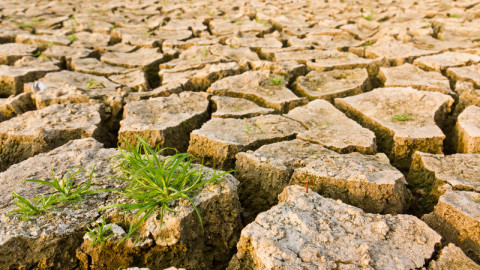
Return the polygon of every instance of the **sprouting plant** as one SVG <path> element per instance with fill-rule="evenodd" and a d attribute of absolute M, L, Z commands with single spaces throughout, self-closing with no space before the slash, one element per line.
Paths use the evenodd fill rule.
<path fill-rule="evenodd" d="M 83 196 L 97 193 L 100 191 L 96 191 L 90 188 L 91 183 L 93 176 L 94 171 L 95 167 L 91 171 L 87 182 L 83 183 L 79 185 L 75 183 L 75 178 L 77 174 L 87 172 L 84 168 L 78 167 L 69 169 L 60 180 L 57 176 L 56 178 L 52 169 L 52 181 L 47 181 L 36 179 L 28 179 L 24 181 L 31 182 L 35 182 L 40 184 L 49 186 L 56 190 L 59 194 L 58 201 L 64 203 L 69 203 L 74 202 L 80 200 Z M 77 170 L 72 173 L 70 173 L 75 169 Z"/>
<path fill-rule="evenodd" d="M 53 59 L 49 56 L 42 53 L 44 52 L 40 51 L 38 51 L 32 55 L 35 57 L 40 58 L 44 60 L 53 61 Z"/>
<path fill-rule="evenodd" d="M 281 85 L 284 81 L 284 80 L 283 76 L 279 75 L 274 75 L 276 76 L 270 77 L 270 81 L 275 85 Z"/>
<path fill-rule="evenodd" d="M 368 21 L 370 21 L 374 20 L 373 15 L 373 11 L 370 11 L 369 15 L 362 15 L 362 18 Z"/>
<path fill-rule="evenodd" d="M 195 211 L 199 219 L 202 231 L 204 231 L 202 218 L 192 198 L 196 190 L 210 183 L 217 183 L 227 174 L 231 172 L 218 173 L 214 170 L 212 175 L 208 177 L 204 174 L 203 166 L 199 168 L 192 166 L 192 155 L 185 153 L 177 153 L 171 156 L 165 157 L 161 157 L 161 153 L 166 149 L 152 149 L 144 139 L 136 135 L 137 141 L 135 146 L 129 143 L 128 139 L 123 139 L 125 146 L 117 148 L 121 154 L 115 157 L 120 161 L 118 167 L 125 177 L 119 179 L 124 181 L 129 184 L 126 188 L 117 190 L 118 193 L 132 200 L 132 203 L 128 203 L 109 205 L 102 208 L 99 211 L 110 208 L 120 208 L 120 212 L 137 211 L 137 212 L 130 223 L 128 232 L 121 240 L 121 242 L 130 237 L 154 211 L 160 210 L 160 228 L 162 227 L 165 211 L 176 212 L 171 207 L 170 203 L 179 200 L 188 201 Z"/>
<path fill-rule="evenodd" d="M 28 29 L 33 30 L 34 28 L 33 24 L 29 23 L 20 23 L 19 26 L 22 30 L 24 30 Z"/>
<path fill-rule="evenodd" d="M 208 11 L 207 13 L 210 17 L 214 17 L 216 15 L 216 11 Z"/>
<path fill-rule="evenodd" d="M 77 39 L 78 41 L 78 37 L 74 34 L 72 33 L 71 35 L 66 38 L 68 39 L 72 42 L 76 41 Z"/>
<path fill-rule="evenodd" d="M 57 192 L 46 196 L 37 196 L 31 199 L 28 199 L 14 192 L 12 194 L 15 204 L 18 208 L 9 212 L 8 215 L 15 213 L 21 213 L 21 219 L 28 219 L 29 216 L 41 214 L 47 212 L 59 204 L 67 204 L 79 201 L 83 196 L 102 192 L 105 190 L 94 190 L 90 188 L 91 182 L 93 176 L 94 168 L 91 172 L 88 181 L 79 185 L 75 184 L 75 176 L 79 173 L 87 172 L 87 171 L 79 166 L 76 171 L 70 174 L 70 173 L 74 168 L 68 170 L 60 180 L 56 178 L 52 169 L 52 182 L 35 179 L 28 179 L 23 181 L 30 182 L 34 182 L 52 187 Z"/>
<path fill-rule="evenodd" d="M 370 41 L 366 41 L 363 45 L 364 48 L 371 46 L 372 46 L 372 42 Z"/>
<path fill-rule="evenodd" d="M 253 127 L 247 124 L 245 127 L 244 133 L 248 134 L 247 135 L 247 142 L 250 142 L 251 136 L 257 133 L 258 131 L 261 135 L 263 132 L 263 130 L 261 130 L 260 126 L 259 126 L 255 124 L 254 125 Z"/>
<path fill-rule="evenodd" d="M 89 246 L 93 246 L 99 244 L 100 248 L 101 248 L 105 245 L 106 241 L 114 235 L 114 234 L 111 229 L 111 228 L 113 224 L 107 224 L 105 218 L 104 216 L 103 219 L 101 223 L 97 222 L 91 222 L 96 224 L 97 225 L 93 228 L 87 228 L 88 230 L 87 234 L 92 240 L 92 241 Z"/>
<path fill-rule="evenodd" d="M 398 121 L 402 122 L 409 121 L 414 119 L 412 114 L 409 113 L 405 111 L 396 114 L 392 116 L 392 120 L 394 121 Z"/>
<path fill-rule="evenodd" d="M 241 21 L 236 21 L 235 24 L 240 26 L 241 25 L 244 23 Z"/>
<path fill-rule="evenodd" d="M 480 204 L 480 197 L 476 198 L 474 198 L 473 201 Z"/>
<path fill-rule="evenodd" d="M 27 219 L 32 216 L 48 212 L 48 211 L 54 207 L 54 205 L 58 203 L 58 199 L 56 195 L 45 196 L 43 197 L 38 197 L 31 199 L 27 199 L 18 194 L 13 191 L 12 195 L 14 199 L 14 203 L 17 207 L 17 209 L 11 211 L 7 214 L 9 215 L 13 213 L 21 213 L 21 219 Z"/>
<path fill-rule="evenodd" d="M 86 83 L 87 89 L 102 87 L 100 88 L 106 88 L 106 87 L 102 82 L 98 82 L 98 81 L 92 78 L 90 78 Z"/>
<path fill-rule="evenodd" d="M 200 61 L 203 62 L 204 62 L 208 55 L 208 48 L 205 46 L 203 46 L 202 49 L 202 54 L 200 58 Z"/>
<path fill-rule="evenodd" d="M 460 18 L 460 15 L 456 14 L 448 14 L 448 17 L 453 18 Z"/>

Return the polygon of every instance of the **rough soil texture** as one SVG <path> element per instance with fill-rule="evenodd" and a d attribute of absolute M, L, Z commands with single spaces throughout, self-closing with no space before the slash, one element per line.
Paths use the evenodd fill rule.
<path fill-rule="evenodd" d="M 309 130 L 298 133 L 297 138 L 319 144 L 329 149 L 342 153 L 347 153 L 355 151 L 368 154 L 372 154 L 376 152 L 375 136 L 373 132 L 367 129 L 362 127 L 357 123 L 346 116 L 332 105 L 326 101 L 322 100 L 315 100 L 304 106 L 295 108 L 284 116 L 297 121 Z"/>
<path fill-rule="evenodd" d="M 77 104 L 60 104 L 51 106 L 41 110 L 27 112 L 17 117 L 0 123 L 0 158 L 2 162 L 0 170 L 4 170 L 13 164 L 35 155 L 55 148 L 71 140 L 89 137 L 100 139 L 105 136 L 104 131 L 101 130 L 100 104 L 93 105 Z"/>
<path fill-rule="evenodd" d="M 472 259 L 477 263 L 480 263 L 480 197 L 477 192 L 448 190 L 440 198 L 438 203 L 432 213 L 423 216 L 422 219 L 431 227 L 441 234 L 444 239 L 457 245 Z"/>
<path fill-rule="evenodd" d="M 298 133 L 306 130 L 300 123 L 285 117 L 277 115 L 264 115 L 246 119 L 236 119 L 230 118 L 226 119 L 220 118 L 213 118 L 206 123 L 199 129 L 192 132 L 190 138 L 188 152 L 203 159 L 205 164 L 225 169 L 232 168 L 234 164 L 234 158 L 237 153 L 249 150 L 253 150 L 265 144 L 276 142 L 288 139 L 293 139 Z"/>
<path fill-rule="evenodd" d="M 457 151 L 460 153 L 480 153 L 480 107 L 474 106 L 470 106 L 466 109 L 459 115 L 455 129 L 458 140 Z"/>
<path fill-rule="evenodd" d="M 421 268 L 424 264 L 426 259 L 430 258 L 435 251 L 435 246 L 440 243 L 441 236 L 416 217 L 405 215 L 390 215 L 366 214 L 362 210 L 331 199 L 325 198 L 313 192 L 307 194 L 304 187 L 293 185 L 285 188 L 279 196 L 279 204 L 269 210 L 258 215 L 254 222 L 246 226 L 241 235 L 236 254 L 232 259 L 227 269 L 317 269 L 360 268 L 386 269 L 391 268 L 408 269 Z"/>
<path fill-rule="evenodd" d="M 96 159 L 95 153 L 116 151 L 112 147 L 136 142 L 139 134 L 153 147 L 172 147 L 164 155 L 178 151 L 192 154 L 194 162 L 215 169 L 234 169 L 238 182 L 229 176 L 224 190 L 213 189 L 195 199 L 207 227 L 202 235 L 195 211 L 180 199 L 171 203 L 180 213 L 169 213 L 170 227 L 158 229 L 159 211 L 151 217 L 138 236 L 116 246 L 128 227 L 119 209 L 97 213 L 95 209 L 124 199 L 120 194 L 110 194 L 100 200 L 86 200 L 73 210 L 86 215 L 65 225 L 77 228 L 66 237 L 60 224 L 62 208 L 25 222 L 16 213 L 1 221 L 0 230 L 11 236 L 17 223 L 20 235 L 38 231 L 37 238 L 19 237 L 1 252 L 0 269 L 124 269 L 135 267 L 156 270 L 171 267 L 190 269 L 225 269 L 232 258 L 242 227 L 257 240 L 240 240 L 238 255 L 232 260 L 231 269 L 306 268 L 435 269 L 478 268 L 478 242 L 464 225 L 478 226 L 478 216 L 461 224 L 464 215 L 477 211 L 477 199 L 457 205 L 446 199 L 450 191 L 473 198 L 480 193 L 480 120 L 480 2 L 473 0 L 388 1 L 226 0 L 79 1 L 0 0 L 0 172 L 9 172 L 0 202 L 10 200 L 15 187 L 33 197 L 30 183 L 21 182 L 28 172 L 63 169 Z M 294 184 L 308 186 L 308 198 L 322 196 L 343 201 L 332 209 L 362 209 L 364 221 L 351 226 L 335 217 L 345 210 L 320 212 L 323 206 L 297 213 L 293 204 L 288 215 L 278 209 L 287 206 L 277 195 Z M 101 222 L 104 216 L 116 232 L 106 247 L 90 246 L 92 239 L 86 236 L 86 222 Z M 50 163 L 47 152 L 69 146 L 70 158 Z M 288 238 L 270 238 L 281 231 L 277 225 L 294 232 L 286 249 L 282 241 Z M 443 237 L 440 241 L 415 217 L 423 217 Z M 396 242 L 382 238 L 386 228 L 402 239 Z M 366 219 L 378 219 L 378 228 L 370 234 Z M 321 240 L 337 235 L 349 240 L 321 244 Z M 22 165 L 25 172 L 11 169 L 31 159 L 39 164 Z M 72 142 L 88 138 L 98 140 L 102 145 Z M 59 230 L 58 234 L 41 236 L 38 229 Z M 117 186 L 117 181 L 102 176 L 106 186 Z M 317 227 L 308 227 L 316 217 L 324 218 Z M 112 161 L 103 161 L 98 170 L 106 169 Z M 272 219 L 258 228 L 255 220 Z M 382 245 L 372 244 L 376 238 L 383 239 Z M 281 225 L 280 217 L 293 221 Z"/>
<path fill-rule="evenodd" d="M 446 95 L 434 92 L 418 91 L 411 88 L 378 88 L 373 91 L 355 96 L 335 100 L 335 105 L 349 116 L 357 120 L 364 126 L 374 131 L 377 138 L 378 150 L 386 153 L 394 165 L 402 169 L 409 169 L 412 154 L 416 151 L 421 151 L 433 153 L 442 153 L 444 134 L 438 125 L 442 125 L 451 109 L 454 100 Z"/>
<path fill-rule="evenodd" d="M 84 241 L 77 251 L 77 257 L 81 262 L 81 269 L 116 269 L 125 265 L 141 265 L 154 269 L 162 269 L 173 265 L 190 269 L 224 269 L 234 251 L 242 226 L 240 215 L 241 207 L 237 193 L 238 180 L 227 174 L 218 184 L 210 184 L 200 189 L 192 198 L 203 220 L 204 232 L 202 231 L 198 217 L 193 207 L 185 200 L 174 202 L 169 205 L 174 212 L 165 211 L 162 224 L 160 227 L 160 213 L 153 214 L 142 225 L 136 233 L 135 237 L 119 244 L 119 238 L 124 236 L 125 231 L 121 228 L 115 233 L 115 237 L 109 239 L 104 248 L 92 247 L 90 238 L 85 236 Z M 116 210 L 111 209 L 104 212 L 108 219 L 117 222 L 132 222 L 133 214 L 125 216 Z M 126 203 L 126 199 L 114 195 L 109 197 L 107 204 Z M 205 168 L 203 172 L 204 177 L 209 177 L 216 173 L 211 169 Z M 197 164 L 196 169 L 201 167 Z"/>
<path fill-rule="evenodd" d="M 49 152 L 37 155 L 11 167 L 6 171 L 0 174 L 0 217 L 2 225 L 0 229 L 0 265 L 6 269 L 73 269 L 78 268 L 79 262 L 76 258 L 76 250 L 81 244 L 83 235 L 89 222 L 96 219 L 99 215 L 97 208 L 105 204 L 108 194 L 104 193 L 90 195 L 81 202 L 79 206 L 73 205 L 58 208 L 47 215 L 41 215 L 25 221 L 13 216 L 7 216 L 8 212 L 16 209 L 12 196 L 12 191 L 28 198 L 51 193 L 51 189 L 43 187 L 36 189 L 37 183 L 22 182 L 26 179 L 39 179 L 44 180 L 51 179 L 53 173 L 57 177 L 62 177 L 71 167 L 78 166 L 85 168 L 88 172 L 79 174 L 75 181 L 83 182 L 87 181 L 91 170 L 95 167 L 94 175 L 91 186 L 95 189 L 113 188 L 121 182 L 110 179 L 109 175 L 115 175 L 110 157 L 118 153 L 113 149 L 104 149 L 102 144 L 91 138 L 86 139 L 76 140 Z"/>
<path fill-rule="evenodd" d="M 188 147 L 189 135 L 193 130 L 201 127 L 203 123 L 207 121 L 209 116 L 208 111 L 209 103 L 207 99 L 208 96 L 204 93 L 183 92 L 178 95 L 175 94 L 168 97 L 153 98 L 146 101 L 136 101 L 126 104 L 124 112 L 124 119 L 120 122 L 119 139 L 120 142 L 127 140 L 134 145 L 138 142 L 136 135 L 141 137 L 147 141 L 152 147 L 159 146 L 162 148 L 176 148 L 178 151 L 185 152 Z"/>
<path fill-rule="evenodd" d="M 409 172 L 407 179 L 414 193 L 418 193 L 419 202 L 417 205 L 417 210 L 426 210 L 431 211 L 436 204 L 440 195 L 444 193 L 446 189 L 463 190 L 480 192 L 480 178 L 478 177 L 480 172 L 480 154 L 456 154 L 447 156 L 436 154 L 431 154 L 420 152 L 416 152 L 413 157 L 412 165 Z"/>
<path fill-rule="evenodd" d="M 427 269 L 432 270 L 449 269 L 456 270 L 469 269 L 476 270 L 480 270 L 480 266 L 478 265 L 465 255 L 461 249 L 453 244 L 450 244 L 441 250 L 437 260 L 431 261 Z"/>

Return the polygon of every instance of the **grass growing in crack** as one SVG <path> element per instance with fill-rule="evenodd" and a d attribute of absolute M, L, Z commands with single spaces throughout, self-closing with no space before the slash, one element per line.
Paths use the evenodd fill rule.
<path fill-rule="evenodd" d="M 91 171 L 87 182 L 79 185 L 75 184 L 75 177 L 77 174 L 86 172 L 85 168 L 77 168 L 77 170 L 70 174 L 75 168 L 71 168 L 64 174 L 61 180 L 56 177 L 55 176 L 52 169 L 52 181 L 47 181 L 35 179 L 28 179 L 24 181 L 31 182 L 35 182 L 40 184 L 49 186 L 56 190 L 59 194 L 58 198 L 59 202 L 65 203 L 69 203 L 79 201 L 83 196 L 97 193 L 99 192 L 90 188 L 92 177 L 93 179 L 94 167 Z"/>
<path fill-rule="evenodd" d="M 283 76 L 279 75 L 275 75 L 277 76 L 274 76 L 270 78 L 270 82 L 274 84 L 275 85 L 281 85 L 284 81 L 284 80 Z"/>
<path fill-rule="evenodd" d="M 14 199 L 14 203 L 17 207 L 17 209 L 10 211 L 8 215 L 15 213 L 19 213 L 21 214 L 20 218 L 24 220 L 28 220 L 30 216 L 33 216 L 45 213 L 52 209 L 58 202 L 57 196 L 53 195 L 42 197 L 38 197 L 31 199 L 27 199 L 18 194 L 13 191 L 12 195 Z"/>
<path fill-rule="evenodd" d="M 92 78 L 90 78 L 86 83 L 87 89 L 96 88 L 106 88 L 106 86 L 101 82 L 99 82 Z"/>
<path fill-rule="evenodd" d="M 54 189 L 56 193 L 45 196 L 38 196 L 28 199 L 14 192 L 12 194 L 17 209 L 11 211 L 7 214 L 20 213 L 22 219 L 27 219 L 31 216 L 45 213 L 49 211 L 59 204 L 68 204 L 80 201 L 84 196 L 101 192 L 104 190 L 94 190 L 90 188 L 92 177 L 93 179 L 94 167 L 91 171 L 87 182 L 77 185 L 75 182 L 75 177 L 77 174 L 86 172 L 85 168 L 77 167 L 68 170 L 61 179 L 57 178 L 52 171 L 52 181 L 47 181 L 36 179 L 28 179 L 23 181 L 28 182 L 33 182 L 48 186 Z M 74 169 L 78 169 L 72 173 L 71 173 Z"/>
<path fill-rule="evenodd" d="M 362 15 L 362 18 L 368 21 L 372 21 L 374 20 L 373 15 L 373 11 L 372 11 L 368 14 L 370 15 Z"/>
<path fill-rule="evenodd" d="M 92 240 L 92 241 L 89 246 L 93 246 L 99 244 L 100 249 L 101 248 L 105 245 L 106 241 L 114 235 L 114 234 L 111 229 L 111 228 L 113 224 L 108 224 L 107 226 L 106 221 L 104 217 L 101 223 L 93 222 L 91 223 L 96 223 L 96 226 L 93 228 L 87 228 L 88 230 L 87 234 Z"/>
<path fill-rule="evenodd" d="M 124 241 L 131 236 L 154 211 L 160 210 L 160 230 L 163 223 L 164 211 L 175 212 L 169 205 L 173 202 L 179 200 L 184 200 L 189 202 L 194 209 L 199 219 L 202 231 L 204 231 L 202 218 L 198 210 L 193 201 L 193 195 L 197 189 L 211 183 L 216 183 L 231 171 L 218 174 L 215 170 L 212 176 L 207 178 L 203 172 L 203 167 L 196 169 L 192 167 L 192 155 L 185 153 L 177 153 L 174 155 L 162 158 L 161 153 L 166 149 L 152 149 L 145 140 L 137 136 L 137 143 L 134 147 L 127 139 L 123 139 L 126 146 L 117 148 L 121 154 L 115 157 L 120 160 L 118 167 L 125 177 L 119 179 L 128 183 L 128 186 L 124 189 L 116 191 L 121 195 L 133 200 L 133 203 L 116 204 L 103 207 L 99 211 L 111 208 L 120 208 L 120 212 L 137 211 L 132 221 L 129 226 L 128 233 L 122 238 L 120 242 Z"/>
<path fill-rule="evenodd" d="M 412 114 L 411 114 L 407 112 L 401 112 L 392 116 L 392 120 L 395 121 L 403 122 L 410 121 L 414 119 Z"/>
<path fill-rule="evenodd" d="M 253 127 L 247 124 L 245 127 L 244 133 L 248 134 L 247 135 L 247 142 L 250 142 L 251 136 L 257 133 L 258 131 L 261 135 L 263 132 L 263 130 L 259 126 L 255 124 Z"/>

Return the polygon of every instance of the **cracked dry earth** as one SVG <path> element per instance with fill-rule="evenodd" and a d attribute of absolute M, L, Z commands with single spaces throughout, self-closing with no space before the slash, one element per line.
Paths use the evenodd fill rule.
<path fill-rule="evenodd" d="M 0 8 L 0 269 L 416 269 L 480 269 L 480 0 L 390 1 L 308 0 L 203 1 L 170 0 L 126 1 L 36 1 L 1 0 Z M 110 158 L 120 152 L 114 147 L 136 139 L 139 134 L 152 146 L 173 148 L 192 154 L 204 163 L 206 176 L 213 174 L 213 169 L 236 170 L 217 183 L 206 185 L 191 195 L 203 219 L 204 233 L 193 207 L 183 201 L 172 202 L 160 226 L 161 214 L 156 212 L 147 218 L 133 237 L 121 242 L 135 213 L 120 214 L 117 209 L 96 211 L 103 206 L 127 202 L 120 194 L 109 191 L 86 196 L 80 203 L 57 207 L 50 212 L 25 219 L 9 212 L 16 209 L 13 192 L 29 198 L 51 194 L 51 190 L 24 179 L 51 180 L 77 165 L 93 171 L 93 189 L 112 189 L 122 187 L 116 161 Z M 104 220 L 111 224 L 112 237 L 102 246 L 92 245 L 93 239 L 86 233 L 92 222 Z M 80 172 L 76 181 L 86 182 L 90 174 Z"/>

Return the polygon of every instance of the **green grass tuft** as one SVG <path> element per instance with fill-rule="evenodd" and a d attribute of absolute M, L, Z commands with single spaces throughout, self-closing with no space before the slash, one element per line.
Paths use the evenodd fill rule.
<path fill-rule="evenodd" d="M 160 228 L 162 227 L 165 211 L 176 212 L 169 206 L 172 201 L 183 200 L 188 201 L 195 211 L 200 221 L 202 232 L 204 231 L 202 218 L 193 201 L 193 196 L 198 189 L 210 183 L 217 183 L 227 174 L 231 172 L 218 173 L 214 171 L 212 176 L 207 178 L 203 172 L 203 167 L 195 169 L 192 165 L 192 155 L 185 153 L 177 153 L 171 156 L 163 157 L 160 154 L 166 149 L 152 149 L 145 140 L 137 136 L 137 143 L 135 146 L 129 143 L 128 139 L 124 139 L 125 147 L 119 147 L 120 155 L 115 157 L 120 161 L 118 167 L 125 177 L 117 179 L 125 181 L 129 185 L 124 189 L 117 190 L 118 194 L 133 200 L 133 203 L 116 204 L 103 207 L 99 211 L 111 208 L 120 208 L 120 212 L 137 211 L 132 221 L 129 226 L 128 233 L 122 238 L 120 242 L 124 241 L 131 236 L 151 214 L 158 210 L 160 211 Z"/>
<path fill-rule="evenodd" d="M 89 246 L 93 246 L 99 244 L 100 249 L 101 248 L 105 245 L 106 241 L 114 235 L 114 234 L 111 229 L 111 228 L 113 224 L 108 224 L 107 226 L 106 221 L 104 217 L 101 223 L 93 222 L 91 223 L 96 223 L 96 227 L 92 228 L 87 228 L 88 230 L 87 234 L 91 239 L 92 237 L 92 241 Z"/>
<path fill-rule="evenodd" d="M 412 114 L 411 114 L 407 112 L 402 112 L 392 116 L 392 120 L 394 121 L 398 121 L 402 122 L 409 121 L 414 119 Z"/>
<path fill-rule="evenodd" d="M 270 78 L 270 82 L 274 84 L 275 85 L 280 85 L 284 83 L 284 77 L 280 75 L 276 75 Z"/>

